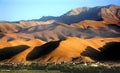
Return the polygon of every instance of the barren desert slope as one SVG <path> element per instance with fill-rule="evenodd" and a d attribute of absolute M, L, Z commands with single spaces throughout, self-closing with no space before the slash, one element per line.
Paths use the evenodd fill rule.
<path fill-rule="evenodd" d="M 51 62 L 84 62 L 105 61 L 120 61 L 119 55 L 120 41 L 120 6 L 115 5 L 111 4 L 113 5 L 102 6 L 92 7 L 94 8 L 86 7 L 73 9 L 66 13 L 58 17 L 53 17 L 49 16 L 40 18 L 40 19 L 24 21 L 10 22 L 5 21 L 1 22 L 0 23 L 0 62 Z"/>
<path fill-rule="evenodd" d="M 46 43 L 43 41 L 36 39 L 28 41 L 18 40 L 8 42 L 4 42 L 4 44 L 8 44 L 10 45 L 7 45 L 11 47 L 6 47 L 2 48 L 3 46 L 0 48 L 1 59 L 0 60 L 2 62 L 25 62 L 29 61 L 34 62 L 32 61 L 43 62 L 64 62 L 62 61 L 67 62 L 73 61 L 90 62 L 94 62 L 95 60 L 88 56 L 85 56 L 81 54 L 88 49 L 90 47 L 91 47 L 96 50 L 99 51 L 101 50 L 99 49 L 108 43 L 113 42 L 120 42 L 120 38 L 98 38 L 98 37 L 90 39 L 85 39 L 74 37 L 67 37 L 65 40 L 53 41 Z M 13 51 L 18 51 L 17 53 Z M 19 49 L 23 49 L 22 51 Z M 12 52 L 14 53 L 10 53 L 10 51 Z M 91 52 L 93 51 L 88 51 Z M 116 50 L 115 48 L 114 50 Z M 29 47 L 26 47 L 27 46 Z M 11 48 L 12 47 L 14 48 Z"/>

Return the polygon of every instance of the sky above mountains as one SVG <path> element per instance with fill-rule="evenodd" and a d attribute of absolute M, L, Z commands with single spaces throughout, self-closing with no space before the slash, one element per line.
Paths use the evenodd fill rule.
<path fill-rule="evenodd" d="M 0 21 L 14 21 L 23 20 L 38 19 L 42 17 L 43 16 L 59 16 L 67 12 L 72 9 L 80 7 L 88 7 L 103 6 L 107 5 L 112 4 L 120 5 L 120 1 L 118 0 L 0 0 Z"/>

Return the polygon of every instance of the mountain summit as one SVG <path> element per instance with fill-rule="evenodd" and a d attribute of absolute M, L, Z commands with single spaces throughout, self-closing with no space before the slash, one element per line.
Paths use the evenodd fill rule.
<path fill-rule="evenodd" d="M 110 21 L 114 19 L 114 23 L 115 21 L 119 22 L 120 20 L 120 6 L 119 6 L 112 4 L 111 5 L 103 6 L 99 6 L 91 8 L 89 7 L 85 7 L 73 9 L 70 11 L 66 13 L 65 14 L 58 17 L 54 17 L 50 16 L 51 17 L 47 16 L 49 17 L 43 17 L 39 20 L 43 21 L 44 20 L 45 21 L 50 20 L 54 20 L 62 22 L 68 24 L 75 23 L 85 20 L 95 20 L 100 21 L 105 20 L 109 22 L 110 19 Z"/>

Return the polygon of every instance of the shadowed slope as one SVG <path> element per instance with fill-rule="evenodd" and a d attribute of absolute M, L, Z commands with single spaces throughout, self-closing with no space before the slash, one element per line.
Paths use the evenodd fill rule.
<path fill-rule="evenodd" d="M 28 49 L 26 49 L 23 51 L 17 54 L 8 60 L 6 61 L 9 62 L 17 62 L 15 63 L 20 62 L 18 63 L 22 62 L 26 62 L 27 61 L 26 58 L 29 53 L 34 49 L 34 47 L 43 45 L 45 42 L 41 40 L 37 39 L 32 39 L 34 40 L 26 41 L 21 41 L 20 43 L 20 40 L 13 41 L 9 42 L 13 45 L 24 44 L 30 46 Z"/>
<path fill-rule="evenodd" d="M 84 50 L 81 54 L 81 55 L 90 57 L 91 58 L 95 60 L 102 61 L 120 61 L 120 42 L 108 42 L 110 43 L 106 43 L 103 47 L 99 48 L 101 50 L 99 51 L 91 47 L 87 47 L 85 52 Z"/>
<path fill-rule="evenodd" d="M 36 47 L 28 54 L 27 59 L 28 60 L 34 60 L 38 58 L 42 57 L 48 54 L 58 47 L 60 42 L 62 41 L 51 41 L 53 42 L 49 42 L 41 46 Z"/>
<path fill-rule="evenodd" d="M 106 45 L 102 46 L 104 47 L 99 48 L 103 54 L 105 58 L 102 59 L 105 60 L 103 59 L 107 60 L 111 60 L 115 61 L 119 60 L 120 62 L 120 42 L 109 42 L 111 43 L 106 43 Z"/>
<path fill-rule="evenodd" d="M 41 46 L 37 47 L 36 47 L 28 54 L 27 59 L 28 60 L 30 60 L 40 62 L 63 62 L 63 61 L 65 62 L 76 61 L 74 60 L 78 61 L 89 62 L 93 62 L 94 60 L 93 58 L 81 55 L 82 52 L 86 50 L 85 49 L 89 46 L 95 48 L 96 51 L 100 51 L 99 50 L 98 48 L 103 47 L 101 46 L 105 45 L 105 43 L 112 41 L 116 41 L 116 42 L 118 41 L 119 43 L 120 39 L 118 38 L 119 39 L 115 38 L 117 39 L 112 38 L 106 39 L 100 38 L 86 39 L 82 39 L 74 37 L 67 37 L 65 40 L 61 41 L 49 42 Z M 89 50 L 90 53 L 94 51 L 91 50 L 91 51 Z"/>
<path fill-rule="evenodd" d="M 114 31 L 115 32 L 119 32 L 120 34 L 120 25 L 110 24 L 109 23 L 108 28 Z"/>
<path fill-rule="evenodd" d="M 1 49 L 0 50 L 0 61 L 7 59 L 9 59 L 19 53 L 27 49 L 28 48 L 30 48 L 28 46 L 24 45 L 18 45 L 20 46 L 9 47 Z"/>
<path fill-rule="evenodd" d="M 33 62 L 31 61 L 38 62 L 68 62 L 75 61 L 90 62 L 94 62 L 94 60 L 101 60 L 105 57 L 109 57 L 104 53 L 108 53 L 107 52 L 100 49 L 100 47 L 107 48 L 103 45 L 106 45 L 106 43 L 113 42 L 120 42 L 120 38 L 100 38 L 98 37 L 90 39 L 86 39 L 74 37 L 67 37 L 66 39 L 62 40 L 54 41 L 46 43 L 45 42 L 38 39 L 36 39 L 28 41 L 17 40 L 6 42 L 6 44 L 9 43 L 12 47 L 6 49 L 6 48 L 1 48 L 0 51 L 0 61 L 9 62 L 24 62 L 28 61 Z M 26 45 L 30 47 L 26 47 L 22 46 L 25 48 L 19 47 L 17 48 L 15 47 L 19 45 Z M 116 53 L 120 51 L 118 49 Z M 118 45 L 115 46 L 119 46 L 119 43 Z M 113 56 L 113 53 L 112 55 L 109 56 Z M 116 54 L 119 55 L 119 54 L 120 53 Z M 5 45 L 3 46 L 5 47 Z M 105 55 L 107 56 L 104 56 Z"/>

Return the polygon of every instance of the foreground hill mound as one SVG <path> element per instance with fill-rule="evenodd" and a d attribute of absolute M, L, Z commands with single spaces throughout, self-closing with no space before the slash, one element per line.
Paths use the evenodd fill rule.
<path fill-rule="evenodd" d="M 24 42 L 23 41 L 21 42 L 16 40 L 8 42 L 5 42 L 10 44 L 12 44 L 8 46 L 10 47 L 5 47 L 0 49 L 1 55 L 0 54 L 1 60 L 0 58 L 1 62 L 28 62 L 26 61 L 33 62 L 75 62 L 73 61 L 82 62 L 88 62 L 101 61 L 103 59 L 103 55 L 105 55 L 106 59 L 111 60 L 111 54 L 109 57 L 108 54 L 109 54 L 108 51 L 112 49 L 110 49 L 109 48 L 111 47 L 106 47 L 105 45 L 109 46 L 108 42 L 109 43 L 110 43 L 114 42 L 119 44 L 120 40 L 120 38 L 98 38 L 98 37 L 90 39 L 83 39 L 75 37 L 67 37 L 66 39 L 55 41 L 53 41 L 46 43 L 37 39 Z M 118 48 L 113 49 L 113 47 L 113 46 L 117 44 L 113 44 L 111 48 L 114 50 L 118 50 Z M 102 51 L 105 50 L 104 47 L 108 49 L 107 51 Z M 23 45 L 26 47 L 24 48 L 19 45 Z M 111 50 L 110 52 L 111 53 L 113 54 Z M 118 59 L 120 58 L 116 58 L 114 59 Z M 117 55 L 112 55 L 114 56 L 116 56 Z M 4 54 L 3 52 L 4 50 Z M 113 51 L 114 52 L 116 51 Z"/>

